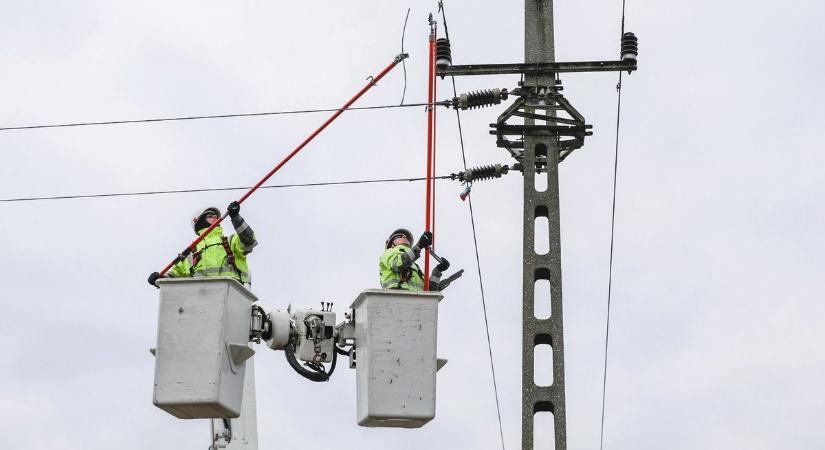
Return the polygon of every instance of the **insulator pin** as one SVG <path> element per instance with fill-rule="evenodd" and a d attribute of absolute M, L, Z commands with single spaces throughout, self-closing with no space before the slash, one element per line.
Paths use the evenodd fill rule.
<path fill-rule="evenodd" d="M 506 88 L 504 89 L 497 89 L 474 91 L 460 95 L 459 97 L 455 97 L 452 102 L 455 109 L 463 109 L 461 110 L 473 109 L 500 104 L 502 100 L 507 100 L 508 96 L 508 92 Z"/>
<path fill-rule="evenodd" d="M 450 43 L 448 39 L 444 38 L 438 38 L 436 42 L 436 55 L 435 64 L 437 69 L 445 69 L 451 65 L 452 65 L 452 61 Z M 442 74 L 441 79 L 445 78 Z"/>
<path fill-rule="evenodd" d="M 621 42 L 621 61 L 636 61 L 638 54 L 638 39 L 633 32 L 626 32 L 622 35 Z"/>
<path fill-rule="evenodd" d="M 467 169 L 466 171 L 458 173 L 458 179 L 463 182 L 469 183 L 486 179 L 499 178 L 504 174 L 508 173 L 509 167 L 505 165 L 496 164 L 494 165 L 489 165 Z"/>

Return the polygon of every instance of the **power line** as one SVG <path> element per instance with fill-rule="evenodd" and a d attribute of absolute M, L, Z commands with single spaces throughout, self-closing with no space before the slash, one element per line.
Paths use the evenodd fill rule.
<path fill-rule="evenodd" d="M 605 345 L 604 356 L 603 387 L 600 433 L 600 450 L 603 450 L 604 425 L 605 419 L 606 389 L 609 340 L 610 311 L 612 292 L 612 277 L 614 250 L 614 240 L 617 184 L 619 141 L 621 109 L 621 101 L 622 73 L 620 70 L 617 87 L 618 94 L 617 107 L 616 130 L 615 144 L 613 184 L 610 240 L 609 272 L 606 320 Z M 624 36 L 625 22 L 625 6 L 626 0 L 622 0 L 621 36 Z"/>
<path fill-rule="evenodd" d="M 0 199 L 0 202 L 16 202 L 50 200 L 60 200 L 90 198 L 122 197 L 127 196 L 141 196 L 167 194 L 173 194 L 207 192 L 225 191 L 246 190 L 251 187 L 224 187 L 222 188 L 206 188 L 171 190 L 143 191 L 137 192 L 92 194 L 78 195 L 69 195 L 38 197 L 28 197 Z M 263 189 L 332 186 L 377 183 L 408 182 L 421 181 L 427 179 L 424 177 L 419 178 L 404 178 L 382 179 L 324 182 L 272 185 L 266 185 L 259 187 Z M 444 175 L 432 178 L 436 179 L 454 179 L 456 175 Z"/>
<path fill-rule="evenodd" d="M 493 357 L 486 304 L 480 261 L 472 201 L 472 197 L 467 197 L 469 208 L 473 237 L 482 304 L 488 349 L 497 413 L 501 444 L 502 450 L 505 449 L 501 416 L 501 412 L 495 371 Z M 465 150 L 459 108 L 455 109 L 458 127 L 463 166 L 466 173 L 467 167 Z M 442 14 L 442 19 L 444 23 L 445 35 L 449 42 L 449 37 L 446 19 L 446 14 L 443 5 L 443 1 L 439 0 L 439 9 Z M 455 97 L 457 97 L 457 91 L 455 81 L 455 77 L 451 77 L 452 85 Z"/>
<path fill-rule="evenodd" d="M 230 114 L 187 116 L 179 117 L 105 121 L 34 125 L 6 127 L 0 127 L 0 131 L 27 130 L 37 129 L 58 128 L 126 124 L 151 123 L 164 122 L 233 118 L 287 115 L 328 112 L 384 109 L 417 107 L 426 106 L 447 106 L 451 103 L 448 100 L 431 104 L 427 103 L 420 103 L 393 105 L 381 105 L 375 106 L 353 107 L 342 109 L 338 108 L 316 109 L 295 110 Z"/>
<path fill-rule="evenodd" d="M 404 77 L 404 83 L 400 105 L 403 105 L 407 88 L 407 79 L 406 60 L 402 60 L 402 65 Z M 408 8 L 405 19 L 402 31 L 401 44 L 401 54 L 404 54 L 404 45 L 407 23 L 409 16 L 410 12 L 410 8 Z"/>

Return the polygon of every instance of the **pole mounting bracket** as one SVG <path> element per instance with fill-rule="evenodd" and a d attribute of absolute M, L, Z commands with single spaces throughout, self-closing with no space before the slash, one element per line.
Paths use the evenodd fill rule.
<path fill-rule="evenodd" d="M 524 136 L 550 136 L 558 139 L 559 157 L 560 163 L 573 151 L 583 146 L 585 137 L 592 135 L 592 125 L 586 124 L 585 119 L 569 102 L 559 91 L 561 86 L 536 87 L 524 85 L 510 92 L 520 97 L 500 115 L 495 123 L 490 124 L 490 134 L 495 135 L 497 146 L 506 149 L 516 160 L 521 161 L 523 156 Z M 521 117 L 545 122 L 544 124 L 524 125 L 510 124 L 506 122 L 513 117 Z M 515 140 L 510 136 L 521 136 Z M 559 116 L 563 112 L 567 117 Z"/>

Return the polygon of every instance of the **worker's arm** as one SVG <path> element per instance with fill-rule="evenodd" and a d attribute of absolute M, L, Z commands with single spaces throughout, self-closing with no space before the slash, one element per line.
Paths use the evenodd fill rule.
<path fill-rule="evenodd" d="M 434 269 L 431 273 L 429 280 L 429 291 L 440 291 L 439 286 L 440 281 L 442 273 Z"/>
<path fill-rule="evenodd" d="M 400 274 L 405 273 L 411 268 L 413 264 L 420 256 L 422 249 L 428 248 L 432 242 L 432 233 L 426 230 L 416 243 L 410 247 L 403 245 L 396 246 L 386 251 L 382 257 L 386 266 L 390 268 L 392 271 Z"/>
<path fill-rule="evenodd" d="M 454 281 L 463 275 L 464 270 L 462 269 L 445 279 L 441 279 L 444 272 L 450 267 L 449 261 L 445 258 L 441 258 L 441 260 L 437 266 L 431 272 L 429 288 L 430 291 L 442 291 Z"/>
<path fill-rule="evenodd" d="M 420 255 L 420 250 L 417 246 L 409 247 L 402 245 L 398 245 L 385 251 L 381 258 L 381 263 L 392 271 L 399 274 L 406 273 L 412 266 L 415 261 Z"/>
<path fill-rule="evenodd" d="M 429 291 L 440 291 L 441 289 L 440 285 L 441 277 L 444 271 L 448 269 L 450 265 L 449 261 L 445 258 L 441 258 L 439 264 L 434 267 L 431 273 L 429 280 Z"/>
<path fill-rule="evenodd" d="M 247 254 L 251 252 L 257 244 L 254 233 L 250 226 L 245 221 L 239 213 L 240 209 L 238 202 L 231 202 L 228 208 L 228 212 L 233 226 L 244 248 L 243 253 Z"/>
<path fill-rule="evenodd" d="M 191 276 L 191 270 L 190 272 L 191 265 L 188 258 L 177 263 L 171 267 L 169 271 L 162 276 L 157 272 L 151 273 L 147 281 L 151 285 L 157 287 L 156 281 L 161 278 L 170 278 L 187 277 Z"/>
<path fill-rule="evenodd" d="M 164 276 L 167 277 L 179 278 L 182 277 L 191 277 L 191 267 L 190 258 L 188 257 L 183 260 L 175 264 Z"/>

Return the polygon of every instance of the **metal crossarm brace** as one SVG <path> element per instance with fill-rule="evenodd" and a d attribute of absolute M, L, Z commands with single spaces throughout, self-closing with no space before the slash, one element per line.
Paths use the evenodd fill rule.
<path fill-rule="evenodd" d="M 563 161 L 572 151 L 583 146 L 585 137 L 591 135 L 592 125 L 586 124 L 584 118 L 558 91 L 559 87 L 543 87 L 539 90 L 545 92 L 540 95 L 536 92 L 536 87 L 520 87 L 512 92 L 521 96 L 499 116 L 496 123 L 489 125 L 493 128 L 489 133 L 497 136 L 497 146 L 507 149 L 514 158 L 521 160 L 524 152 L 512 150 L 516 148 L 524 148 L 523 140 L 509 140 L 505 136 L 522 136 L 529 133 L 534 136 L 548 136 L 557 138 L 557 144 L 560 151 L 559 161 Z M 529 119 L 532 123 L 523 125 L 505 123 L 513 116 Z M 543 114 L 532 112 L 535 108 L 530 108 L 529 103 L 536 104 L 540 98 L 543 102 L 541 109 L 548 111 Z M 556 117 L 556 111 L 566 112 L 571 118 Z M 536 125 L 535 121 L 543 121 L 545 125 Z M 558 139 L 562 136 L 572 137 L 570 139 Z M 546 123 L 561 124 L 563 125 L 550 125 Z M 542 166 L 544 161 L 538 161 Z"/>

